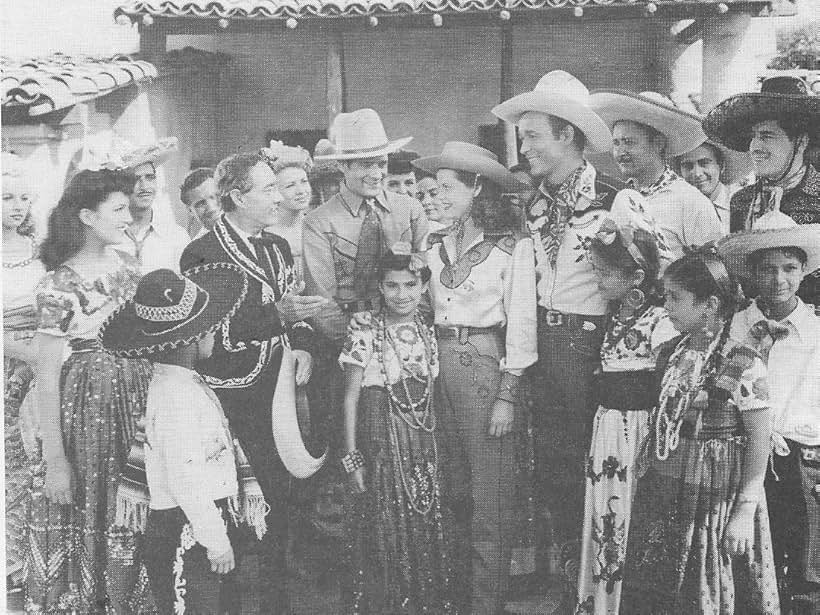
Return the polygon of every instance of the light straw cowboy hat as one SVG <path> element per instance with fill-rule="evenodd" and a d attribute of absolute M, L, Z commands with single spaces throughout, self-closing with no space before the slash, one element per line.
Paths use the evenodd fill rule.
<path fill-rule="evenodd" d="M 804 251 L 807 257 L 805 272 L 810 273 L 820 270 L 820 224 L 808 224 L 800 225 L 787 215 L 779 211 L 772 211 L 758 218 L 751 230 L 735 233 L 720 240 L 717 244 L 717 250 L 730 272 L 741 278 L 749 278 L 751 274 L 748 261 L 749 255 L 759 250 L 792 247 L 796 247 Z"/>
<path fill-rule="evenodd" d="M 707 137 L 702 128 L 700 116 L 678 109 L 671 100 L 656 92 L 643 92 L 638 94 L 622 90 L 608 90 L 593 93 L 590 98 L 592 107 L 606 123 L 611 130 L 617 121 L 631 121 L 649 126 L 664 136 L 667 141 L 666 153 L 670 156 L 677 156 L 691 151 L 706 141 Z"/>
<path fill-rule="evenodd" d="M 517 178 L 501 164 L 495 154 L 479 146 L 463 142 L 451 141 L 444 144 L 441 155 L 419 158 L 412 161 L 412 165 L 421 170 L 433 174 L 440 169 L 449 169 L 474 173 L 493 181 L 503 189 L 512 192 L 516 192 L 531 188 L 530 186 Z"/>
<path fill-rule="evenodd" d="M 541 78 L 533 90 L 515 96 L 493 108 L 491 112 L 500 119 L 517 124 L 526 112 L 538 112 L 554 116 L 569 122 L 583 133 L 587 143 L 587 149 L 592 152 L 603 152 L 611 150 L 612 142 L 610 130 L 598 115 L 591 109 L 589 91 L 583 83 L 570 74 L 562 70 L 556 70 L 548 73 Z"/>
<path fill-rule="evenodd" d="M 330 160 L 354 160 L 380 157 L 399 150 L 411 141 L 413 137 L 407 137 L 393 141 L 389 141 L 379 115 L 372 109 L 365 108 L 348 113 L 341 113 L 336 116 L 330 131 L 330 135 L 334 150 L 330 153 L 315 156 L 315 161 Z"/>
<path fill-rule="evenodd" d="M 704 128 L 709 137 L 736 151 L 748 151 L 751 138 L 751 129 L 755 124 L 767 120 L 783 118 L 798 119 L 804 123 L 809 131 L 812 144 L 816 146 L 820 140 L 820 96 L 809 94 L 805 81 L 796 77 L 782 76 L 767 79 L 762 83 L 760 92 L 738 94 L 730 97 L 720 103 L 708 113 L 703 123 Z"/>

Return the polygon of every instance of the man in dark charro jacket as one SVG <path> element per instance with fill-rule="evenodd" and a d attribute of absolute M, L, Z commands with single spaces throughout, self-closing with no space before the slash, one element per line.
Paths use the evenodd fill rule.
<path fill-rule="evenodd" d="M 584 157 L 584 150 L 603 152 L 609 150 L 613 141 L 608 127 L 589 107 L 589 91 L 579 80 L 563 71 L 553 71 L 543 77 L 533 91 L 516 96 L 491 110 L 497 117 L 517 124 L 522 142 L 521 152 L 530 163 L 531 174 L 541 183 L 525 211 L 526 223 L 535 243 L 538 314 L 538 362 L 531 370 L 533 391 L 536 462 L 536 484 L 540 502 L 550 510 L 555 543 L 566 546 L 564 556 L 567 560 L 578 556 L 584 495 L 582 479 L 596 404 L 593 394 L 593 373 L 599 365 L 599 351 L 604 335 L 606 302 L 601 296 L 585 248 L 606 217 L 628 217 L 628 211 L 642 200 L 640 195 L 619 181 L 599 173 Z M 574 606 L 574 597 L 567 591 L 564 607 Z"/>
<path fill-rule="evenodd" d="M 239 266 L 247 273 L 249 284 L 247 297 L 237 312 L 226 321 L 218 332 L 212 356 L 197 368 L 215 391 L 256 475 L 271 511 L 267 516 L 268 530 L 259 548 L 258 606 L 265 613 L 289 613 L 286 586 L 285 552 L 287 541 L 288 494 L 290 477 L 277 452 L 272 433 L 271 404 L 277 384 L 283 343 L 291 343 L 297 363 L 296 380 L 301 385 L 309 379 L 312 368 L 311 346 L 314 332 L 303 320 L 315 315 L 324 303 L 323 298 L 298 296 L 292 255 L 287 240 L 262 230 L 273 222 L 273 215 L 282 199 L 274 174 L 263 151 L 255 154 L 236 154 L 222 161 L 214 174 L 224 212 L 210 232 L 188 244 L 181 258 L 181 270 L 211 262 L 228 262 Z"/>
<path fill-rule="evenodd" d="M 736 151 L 748 152 L 758 181 L 736 192 L 730 202 L 730 230 L 734 232 L 752 229 L 760 217 L 773 210 L 780 210 L 800 224 L 820 223 L 820 172 L 808 160 L 807 149 L 820 146 L 820 96 L 809 95 L 805 82 L 799 78 L 785 76 L 766 79 L 762 84 L 760 92 L 737 94 L 726 99 L 709 112 L 703 123 L 704 130 L 711 138 Z M 820 305 L 820 271 L 805 276 L 797 295 L 808 304 Z"/>

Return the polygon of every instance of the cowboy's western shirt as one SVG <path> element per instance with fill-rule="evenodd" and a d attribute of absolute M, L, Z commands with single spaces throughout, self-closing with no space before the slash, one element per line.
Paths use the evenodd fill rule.
<path fill-rule="evenodd" d="M 146 426 L 145 467 L 150 497 L 150 508 L 156 511 L 180 507 L 192 526 L 195 539 L 213 555 L 221 555 L 231 547 L 221 513 L 214 502 L 219 499 L 236 497 L 238 492 L 236 463 L 231 435 L 220 401 L 196 373 L 184 367 L 155 362 L 146 402 Z"/>
<path fill-rule="evenodd" d="M 354 193 L 343 183 L 340 192 L 306 216 L 303 233 L 305 294 L 324 296 L 330 301 L 313 320 L 315 327 L 324 335 L 334 341 L 343 342 L 346 336 L 350 315 L 345 313 L 339 304 L 368 299 L 356 296 L 354 274 L 356 256 L 365 209 L 361 206 L 365 198 Z M 392 248 L 396 242 L 410 243 L 414 251 L 422 251 L 428 231 L 428 221 L 422 205 L 415 199 L 407 196 L 382 191 L 375 199 L 375 207 L 381 226 L 384 252 Z"/>
<path fill-rule="evenodd" d="M 721 221 L 712 202 L 696 188 L 667 167 L 659 178 L 650 187 L 638 189 L 644 198 L 643 205 L 646 214 L 655 221 L 660 228 L 672 253 L 672 259 L 676 260 L 684 256 L 684 249 L 703 245 L 711 241 L 717 241 L 724 235 Z"/>
<path fill-rule="evenodd" d="M 537 359 L 536 281 L 532 239 L 528 236 L 518 237 L 511 232 L 497 234 L 482 232 L 465 248 L 461 258 L 456 261 L 455 236 L 431 232 L 428 259 L 431 272 L 430 290 L 434 311 L 434 321 L 437 326 L 446 327 L 450 326 L 484 328 L 504 327 L 506 354 L 501 360 L 500 369 L 518 376 Z"/>
<path fill-rule="evenodd" d="M 808 305 L 799 300 L 796 309 L 778 324 L 788 327 L 788 334 L 772 343 L 768 356 L 768 376 L 769 395 L 773 418 L 773 434 L 784 446 L 783 437 L 807 446 L 820 446 L 820 319 Z M 752 327 L 767 319 L 755 302 L 734 316 L 730 331 L 730 336 L 754 347 L 757 341 L 751 336 Z"/>
<path fill-rule="evenodd" d="M 598 173 L 591 163 L 586 162 L 582 170 L 567 187 L 560 188 L 553 197 L 543 182 L 528 208 L 527 227 L 534 243 L 537 284 L 537 305 L 550 310 L 597 317 L 606 313 L 607 303 L 598 290 L 598 283 L 587 254 L 587 247 L 605 218 L 628 219 L 635 206 L 633 202 L 641 198 L 637 191 L 623 190 L 621 185 L 615 185 Z M 547 224 L 547 211 L 553 198 L 562 200 L 572 211 L 558 249 L 554 267 L 551 262 L 541 239 L 542 228 Z"/>

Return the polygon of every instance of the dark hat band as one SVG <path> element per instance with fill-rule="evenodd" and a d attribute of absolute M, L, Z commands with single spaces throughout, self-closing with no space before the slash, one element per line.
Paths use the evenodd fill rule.
<path fill-rule="evenodd" d="M 175 322 L 188 319 L 196 301 L 198 291 L 206 292 L 197 286 L 192 280 L 184 277 L 184 290 L 181 298 L 178 304 L 167 306 L 149 306 L 135 302 L 134 304 L 136 315 L 145 320 L 152 322 Z M 166 293 L 165 298 L 170 300 Z"/>

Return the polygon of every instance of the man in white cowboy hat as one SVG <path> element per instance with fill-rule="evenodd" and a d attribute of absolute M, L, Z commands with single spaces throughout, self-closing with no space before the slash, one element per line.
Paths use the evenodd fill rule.
<path fill-rule="evenodd" d="M 759 92 L 737 94 L 726 99 L 709 112 L 703 123 L 705 131 L 711 138 L 736 151 L 749 153 L 757 180 L 756 184 L 740 189 L 730 200 L 732 232 L 751 228 L 756 219 L 769 211 L 778 210 L 788 215 L 799 224 L 820 223 L 820 172 L 808 161 L 807 148 L 820 146 L 820 97 L 809 94 L 804 81 L 795 77 L 784 76 L 765 79 Z M 820 277 L 807 276 L 800 290 L 800 297 L 811 303 L 820 303 Z"/>
<path fill-rule="evenodd" d="M 583 513 L 583 488 L 577 472 L 586 459 L 595 405 L 592 396 L 593 373 L 599 365 L 598 353 L 603 337 L 607 303 L 599 292 L 596 278 L 584 248 L 607 216 L 628 211 L 640 197 L 635 191 L 624 191 L 623 183 L 599 173 L 584 157 L 584 151 L 601 152 L 608 150 L 612 139 L 608 128 L 589 106 L 589 91 L 577 78 L 558 69 L 545 75 L 532 91 L 521 94 L 495 107 L 492 111 L 499 118 L 517 124 L 522 143 L 521 152 L 529 162 L 531 175 L 540 183 L 535 195 L 525 208 L 526 222 L 534 241 L 536 253 L 539 360 L 532 372 L 537 402 L 534 417 L 536 425 L 536 473 L 541 502 L 550 509 L 555 539 L 560 542 L 580 538 L 579 520 Z"/>
<path fill-rule="evenodd" d="M 773 453 L 765 484 L 769 507 L 774 556 L 781 595 L 781 610 L 796 614 L 820 612 L 820 455 L 820 318 L 796 294 L 802 278 L 820 267 L 820 224 L 799 225 L 782 212 L 770 212 L 759 219 L 751 230 L 734 234 L 718 243 L 718 250 L 732 273 L 739 277 L 749 279 L 759 294 L 755 302 L 734 317 L 730 335 L 757 348 L 768 365 L 770 403 L 773 411 Z"/>
<path fill-rule="evenodd" d="M 694 186 L 712 202 L 721 223 L 723 234 L 727 236 L 730 232 L 730 199 L 738 187 L 735 183 L 750 171 L 750 163 L 747 156 L 731 150 L 714 141 L 706 140 L 696 148 L 675 158 L 675 169 L 685 181 Z"/>
<path fill-rule="evenodd" d="M 685 249 L 720 239 L 723 235 L 721 223 L 713 203 L 697 189 L 684 180 L 668 166 L 667 159 L 693 150 L 706 140 L 699 118 L 675 107 L 671 101 L 656 92 L 633 93 L 619 90 L 596 92 L 591 97 L 593 107 L 607 123 L 613 134 L 612 148 L 613 156 L 621 171 L 629 180 L 629 184 L 644 196 L 643 206 L 646 214 L 660 226 L 675 260 L 683 256 Z"/>
<path fill-rule="evenodd" d="M 328 303 L 314 321 L 320 333 L 341 347 L 344 340 L 351 314 L 373 308 L 379 296 L 376 269 L 379 258 L 391 246 L 400 241 L 411 243 L 415 251 L 420 250 L 428 229 L 428 222 L 421 204 L 412 197 L 386 192 L 383 187 L 389 153 L 398 151 L 410 141 L 411 137 L 389 141 L 377 112 L 371 109 L 362 109 L 349 113 L 341 113 L 335 119 L 330 132 L 335 152 L 315 157 L 316 161 L 337 160 L 345 177 L 339 193 L 307 215 L 303 233 L 306 292 L 328 298 Z"/>

